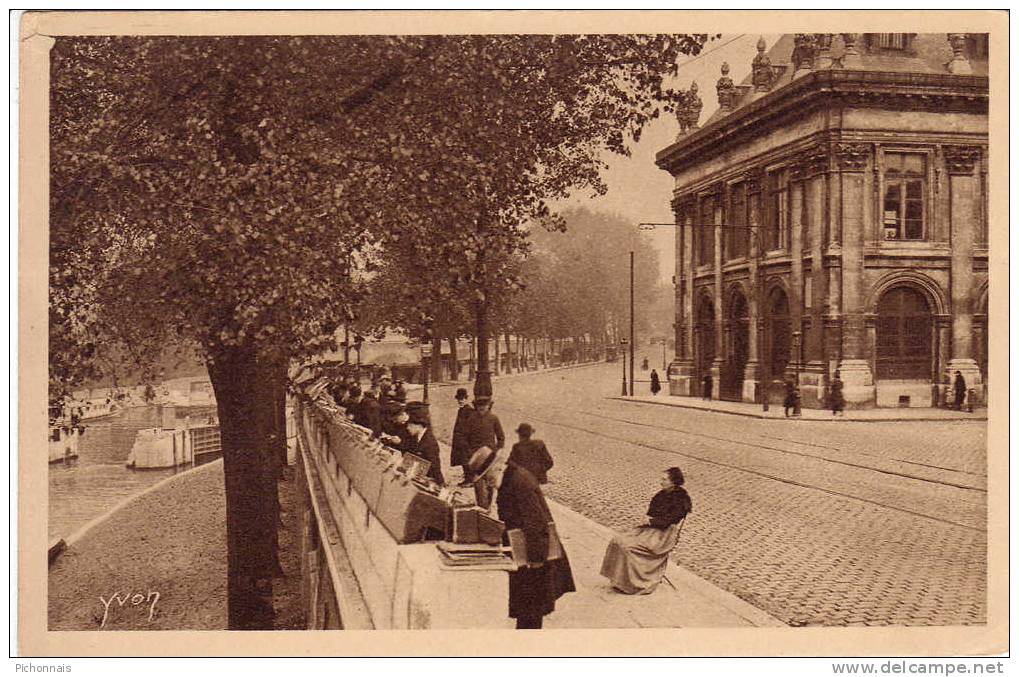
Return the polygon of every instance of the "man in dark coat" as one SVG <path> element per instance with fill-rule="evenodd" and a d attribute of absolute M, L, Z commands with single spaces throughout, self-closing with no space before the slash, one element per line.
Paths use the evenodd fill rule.
<path fill-rule="evenodd" d="M 966 382 L 960 371 L 955 371 L 953 388 L 954 400 L 954 408 L 961 411 L 965 400 L 967 387 L 966 386 Z"/>
<path fill-rule="evenodd" d="M 372 431 L 373 437 L 378 437 L 382 431 L 382 424 L 380 407 L 372 392 L 363 393 L 356 387 L 350 391 L 354 399 L 354 403 L 352 407 L 353 419 L 355 423 Z"/>
<path fill-rule="evenodd" d="M 505 443 L 505 436 L 498 417 L 491 412 L 492 400 L 487 397 L 475 397 L 474 408 L 477 415 L 473 417 L 467 432 L 467 442 L 471 453 L 484 446 L 497 451 L 503 448 Z"/>
<path fill-rule="evenodd" d="M 504 463 L 494 450 L 483 448 L 474 453 L 469 465 L 472 473 L 497 490 L 496 502 L 499 518 L 504 524 L 507 531 L 518 529 L 522 531 L 527 548 L 527 564 L 509 574 L 509 617 L 516 619 L 516 629 L 541 629 L 544 615 L 554 612 L 556 602 L 562 595 L 576 590 L 568 558 L 553 530 L 553 518 L 536 480 L 527 470 L 511 463 Z"/>
<path fill-rule="evenodd" d="M 466 466 L 473 450 L 468 447 L 468 432 L 473 422 L 476 411 L 468 402 L 468 391 L 464 388 L 458 388 L 455 397 L 459 407 L 452 434 L 451 455 L 450 466 Z M 466 468 L 463 469 L 466 475 Z"/>
<path fill-rule="evenodd" d="M 545 444 L 542 440 L 533 438 L 533 427 L 527 423 L 521 423 L 516 430 L 520 440 L 513 445 L 508 462 L 524 468 L 533 475 L 539 484 L 544 484 L 548 482 L 547 473 L 553 466 L 554 462 L 549 453 Z"/>
<path fill-rule="evenodd" d="M 652 394 L 656 396 L 661 389 L 661 385 L 660 378 L 656 370 L 652 369 L 650 377 L 650 389 Z"/>
<path fill-rule="evenodd" d="M 411 436 L 407 426 L 409 418 L 403 403 L 391 401 L 383 407 L 384 420 L 382 426 L 382 434 L 380 438 L 391 447 L 402 452 L 407 450 L 410 443 Z"/>
<path fill-rule="evenodd" d="M 410 434 L 409 444 L 405 447 L 406 451 L 430 462 L 430 466 L 427 475 L 441 486 L 445 484 L 444 478 L 442 473 L 439 446 L 431 428 L 428 412 L 428 405 L 421 402 L 412 402 L 407 405 L 408 420 L 407 427 Z"/>

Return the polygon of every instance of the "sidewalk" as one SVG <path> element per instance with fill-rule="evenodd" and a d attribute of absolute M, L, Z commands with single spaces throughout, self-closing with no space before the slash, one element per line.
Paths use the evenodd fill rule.
<path fill-rule="evenodd" d="M 614 591 L 608 581 L 599 574 L 602 558 L 613 532 L 609 529 L 549 499 L 549 505 L 571 565 L 577 591 L 561 598 L 557 603 L 555 612 L 545 618 L 544 628 L 568 628 L 729 627 L 783 627 L 783 623 L 776 618 L 687 571 L 670 561 L 664 581 L 650 595 L 626 595 Z M 683 547 L 682 538 L 678 547 Z"/>
<path fill-rule="evenodd" d="M 768 412 L 764 412 L 760 404 L 714 400 L 708 401 L 695 397 L 672 396 L 663 394 L 658 396 L 647 395 L 621 396 L 607 398 L 629 402 L 692 409 L 762 419 L 778 419 L 794 421 L 818 421 L 841 422 L 848 421 L 867 422 L 890 421 L 987 421 L 987 411 L 984 407 L 971 413 L 937 408 L 881 408 L 844 411 L 842 416 L 833 416 L 831 411 L 803 408 L 801 417 L 785 417 L 783 406 L 771 404 Z"/>
<path fill-rule="evenodd" d="M 591 361 L 566 365 L 507 373 L 493 374 L 492 381 L 494 382 L 509 378 L 538 375 L 561 370 L 579 368 L 599 365 L 604 363 L 598 361 Z M 455 381 L 441 381 L 429 383 L 429 389 L 460 387 L 467 387 L 469 391 L 475 381 L 465 378 Z M 405 383 L 405 387 L 408 393 L 422 391 L 424 385 L 417 383 L 413 384 Z"/>
<path fill-rule="evenodd" d="M 646 595 L 625 595 L 613 590 L 608 580 L 599 574 L 605 551 L 614 531 L 563 505 L 548 499 L 549 506 L 570 562 L 577 591 L 566 595 L 557 602 L 555 612 L 545 618 L 544 628 L 571 628 L 722 627 L 785 627 L 781 621 L 670 561 L 663 581 L 653 593 Z M 459 481 L 459 470 L 450 469 L 444 460 L 449 458 L 449 444 L 439 441 L 447 481 Z M 683 547 L 682 537 L 678 547 Z"/>

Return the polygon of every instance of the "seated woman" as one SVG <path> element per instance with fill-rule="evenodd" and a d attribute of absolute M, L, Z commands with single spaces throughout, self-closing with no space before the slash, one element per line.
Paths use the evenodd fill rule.
<path fill-rule="evenodd" d="M 649 519 L 648 523 L 614 536 L 606 551 L 600 573 L 611 581 L 614 589 L 627 594 L 649 594 L 657 587 L 665 573 L 670 552 L 677 544 L 682 521 L 692 509 L 691 499 L 683 487 L 684 477 L 679 467 L 671 467 L 663 475 L 661 481 L 662 489 L 652 498 L 647 514 Z"/>

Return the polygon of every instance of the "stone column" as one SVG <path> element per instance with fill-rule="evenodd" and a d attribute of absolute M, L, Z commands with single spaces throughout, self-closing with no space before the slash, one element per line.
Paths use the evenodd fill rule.
<path fill-rule="evenodd" d="M 871 155 L 871 146 L 864 143 L 838 143 L 836 150 L 840 173 L 841 195 L 840 215 L 842 239 L 842 311 L 843 317 L 841 373 L 847 407 L 854 408 L 872 406 L 875 398 L 873 376 L 869 365 L 866 327 L 864 322 L 865 296 L 863 271 L 865 232 L 864 213 L 866 198 L 864 194 L 864 173 Z"/>
<path fill-rule="evenodd" d="M 950 276 L 952 325 L 951 334 L 951 358 L 948 364 L 949 377 L 953 380 L 956 371 L 961 372 L 969 388 L 974 388 L 982 402 L 981 374 L 973 353 L 973 289 L 974 285 L 973 256 L 974 235 L 978 226 L 979 210 L 976 200 L 976 178 L 973 170 L 980 159 L 981 149 L 977 146 L 945 146 L 943 150 L 949 179 L 951 257 Z"/>
<path fill-rule="evenodd" d="M 807 185 L 807 219 L 811 234 L 810 245 L 811 267 L 811 330 L 807 339 L 807 349 L 808 368 L 823 372 L 824 348 L 823 316 L 827 298 L 827 277 L 824 264 L 824 254 L 826 249 L 824 224 L 825 210 L 825 173 L 827 169 L 827 155 L 823 150 L 816 153 L 811 157 L 810 174 Z"/>
<path fill-rule="evenodd" d="M 759 244 L 760 207 L 761 203 L 762 175 L 758 170 L 748 176 L 746 183 L 746 198 L 748 202 L 748 225 L 750 229 L 748 267 L 750 296 L 748 300 L 748 357 L 744 371 L 742 400 L 746 402 L 758 402 L 759 354 L 759 330 L 758 325 L 761 312 L 759 307 L 761 294 L 759 287 L 761 283 L 758 266 L 760 253 Z"/>
<path fill-rule="evenodd" d="M 714 399 L 720 399 L 721 383 L 721 374 L 725 360 L 722 263 L 723 257 L 723 228 L 715 226 L 713 230 L 714 244 L 714 280 L 713 291 L 715 334 L 714 359 L 711 367 L 714 391 L 712 395 Z M 723 225 L 723 201 L 725 197 L 725 190 L 719 185 L 714 192 L 714 200 L 713 221 L 716 226 Z"/>
<path fill-rule="evenodd" d="M 690 340 L 690 332 L 693 321 L 690 298 L 692 291 L 692 268 L 691 251 L 693 238 L 690 229 L 690 207 L 687 199 L 677 197 L 673 202 L 676 226 L 676 343 L 675 358 L 669 368 L 668 376 L 670 395 L 688 396 L 693 394 L 692 385 L 693 364 L 692 359 L 692 344 Z"/>
<path fill-rule="evenodd" d="M 804 180 L 805 168 L 801 163 L 792 168 L 789 192 L 790 202 L 790 240 L 789 245 L 791 266 L 789 303 L 790 307 L 790 323 L 792 332 L 800 332 L 800 346 L 793 345 L 787 370 L 791 371 L 790 378 L 796 378 L 795 374 L 802 349 L 803 285 L 803 216 Z M 802 377 L 802 364 L 799 364 L 800 376 Z"/>

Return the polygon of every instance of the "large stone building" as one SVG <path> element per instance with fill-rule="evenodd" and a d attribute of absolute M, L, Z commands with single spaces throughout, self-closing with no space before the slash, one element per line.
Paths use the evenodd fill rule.
<path fill-rule="evenodd" d="M 713 397 L 751 402 L 782 401 L 784 381 L 799 381 L 804 406 L 823 406 L 834 370 L 840 369 L 848 407 L 931 406 L 936 384 L 961 371 L 979 403 L 987 380 L 988 216 L 987 201 L 988 79 L 986 34 L 800 34 L 783 36 L 768 51 L 762 38 L 748 78 L 738 86 L 729 78 L 726 64 L 716 86 L 720 109 L 699 127 L 700 99 L 693 93 L 678 113 L 681 132 L 676 142 L 658 153 L 656 163 L 673 176 L 676 227 L 676 357 L 668 372 L 673 395 L 701 395 L 704 374 L 713 375 Z"/>

